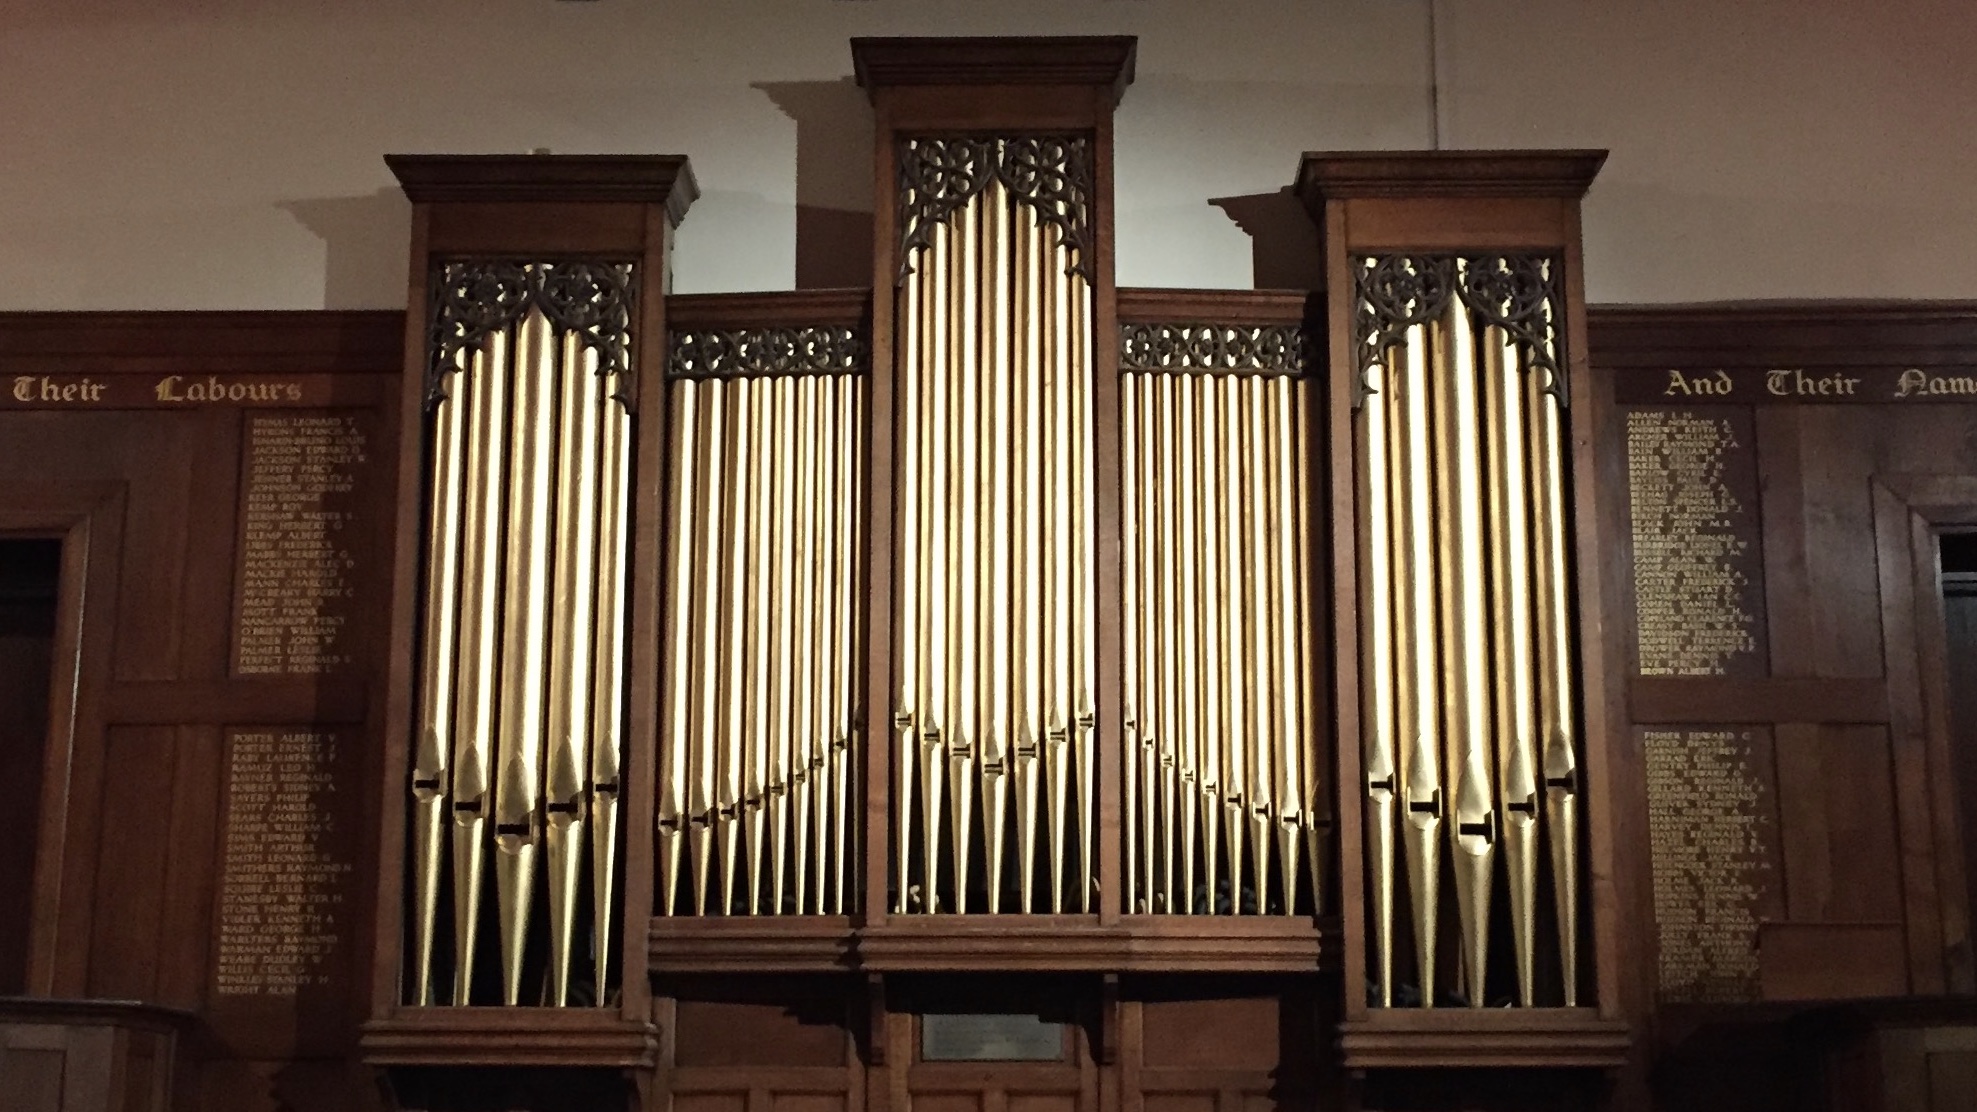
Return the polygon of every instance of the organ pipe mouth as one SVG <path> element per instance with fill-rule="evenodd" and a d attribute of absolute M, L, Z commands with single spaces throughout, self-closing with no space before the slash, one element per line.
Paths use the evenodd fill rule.
<path fill-rule="evenodd" d="M 1574 780 L 1577 702 L 1565 505 L 1565 399 L 1557 334 L 1556 261 L 1545 257 L 1395 257 L 1355 260 L 1359 368 L 1353 421 L 1361 674 L 1360 712 L 1374 1003 L 1391 1007 L 1410 972 L 1421 1001 L 1577 1005 L 1577 909 L 1581 884 Z M 1559 991 L 1541 1000 L 1537 953 L 1543 937 L 1555 939 Z M 1491 903 L 1498 891 L 1509 901 L 1509 940 L 1493 937 Z M 1507 940 L 1508 987 L 1492 993 L 1491 970 Z M 1404 892 L 1411 964 L 1398 932 Z M 1436 964 L 1445 947 L 1459 958 L 1452 976 Z M 1537 894 L 1547 886 L 1554 894 L 1548 925 Z M 1552 789 L 1549 768 L 1569 770 Z"/>

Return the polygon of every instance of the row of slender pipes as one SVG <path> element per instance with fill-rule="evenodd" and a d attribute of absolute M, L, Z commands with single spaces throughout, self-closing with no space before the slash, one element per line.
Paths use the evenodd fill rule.
<path fill-rule="evenodd" d="M 443 917 L 452 920 L 450 1004 L 473 1004 L 484 882 L 492 853 L 501 997 L 512 1006 L 524 995 L 524 956 L 537 923 L 537 884 L 547 884 L 548 968 L 541 999 L 558 1006 L 569 998 L 577 924 L 588 921 L 595 986 L 606 984 L 621 784 L 626 529 L 632 417 L 615 397 L 618 374 L 599 375 L 597 353 L 531 308 L 519 321 L 459 355 L 431 418 L 428 528 L 417 733 L 412 774 L 413 1003 L 436 1002 L 435 965 Z M 452 877 L 450 907 L 440 900 L 445 875 Z"/>
<path fill-rule="evenodd" d="M 1289 376 L 1194 370 L 1127 373 L 1122 388 L 1123 559 L 1124 615 L 1128 908 L 1141 913 L 1240 914 L 1308 912 L 1322 899 L 1329 815 L 1320 754 L 1312 749 L 1316 656 L 1308 615 L 1311 556 L 1306 383 Z"/>
<path fill-rule="evenodd" d="M 856 596 L 863 382 L 859 375 L 818 373 L 673 380 L 669 385 L 672 414 L 668 644 L 658 785 L 658 905 L 662 914 L 842 914 L 855 895 L 856 767 Z"/>
<path fill-rule="evenodd" d="M 893 908 L 897 913 L 1087 911 L 1093 906 L 1095 821 L 1094 672 L 1091 289 L 1046 223 L 995 180 L 932 230 L 928 245 L 913 255 L 898 292 L 899 389 L 897 636 L 898 684 L 893 719 Z"/>
<path fill-rule="evenodd" d="M 1509 902 L 1510 966 L 1517 1004 L 1538 1004 L 1539 891 L 1547 855 L 1561 995 L 1557 1001 L 1571 1007 L 1577 1000 L 1578 819 L 1575 702 L 1564 483 L 1565 425 L 1561 397 L 1522 343 L 1451 297 L 1437 318 L 1410 326 L 1367 373 L 1367 390 L 1355 418 L 1362 732 L 1376 1003 L 1402 1003 L 1397 979 L 1397 891 L 1405 885 L 1416 991 L 1423 1006 L 1453 997 L 1483 1007 L 1492 956 L 1491 899 L 1500 886 Z M 1458 977 L 1439 976 L 1445 873 L 1452 875 Z"/>

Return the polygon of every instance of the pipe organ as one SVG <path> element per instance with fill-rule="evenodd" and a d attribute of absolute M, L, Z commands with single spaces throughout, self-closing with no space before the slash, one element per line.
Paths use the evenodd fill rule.
<path fill-rule="evenodd" d="M 393 159 L 415 203 L 416 368 L 402 465 L 392 720 L 400 724 L 379 916 L 378 1000 L 365 1051 L 384 1066 L 505 1062 L 519 1031 L 551 1032 L 556 1065 L 620 1071 L 685 1109 L 751 1071 L 848 1104 L 885 1075 L 897 1103 L 987 1081 L 968 1055 L 1008 1055 L 1079 1093 L 1098 1069 L 1192 1089 L 1184 1048 L 1227 1027 L 1231 1048 L 1292 1046 L 1288 1026 L 1340 991 L 1348 1067 L 1616 1064 L 1629 1044 L 1615 989 L 1600 774 L 1608 704 L 1583 636 L 1601 623 L 1589 556 L 1576 203 L 1598 160 L 1578 155 L 1309 156 L 1298 189 L 1324 223 L 1325 291 L 1118 291 L 1112 275 L 1112 112 L 1132 72 L 1130 39 L 1002 40 L 857 40 L 852 54 L 876 118 L 871 290 L 667 296 L 665 245 L 693 190 L 682 159 Z M 1318 1091 L 1307 1055 L 1258 1073 L 1259 1093 Z"/>
<path fill-rule="evenodd" d="M 1356 649 L 1335 667 L 1343 903 L 1362 919 L 1346 929 L 1346 1060 L 1368 1067 L 1427 1061 L 1485 1065 L 1491 1056 L 1460 1045 L 1514 1016 L 1524 1044 L 1502 1054 L 1612 1055 L 1626 1040 L 1613 970 L 1613 893 L 1598 883 L 1612 851 L 1602 792 L 1604 746 L 1616 730 L 1591 638 L 1604 628 L 1598 563 L 1586 523 L 1597 519 L 1585 432 L 1587 388 L 1577 203 L 1604 157 L 1600 152 L 1448 153 L 1414 155 L 1307 154 L 1297 189 L 1323 227 L 1328 292 L 1332 622 L 1336 640 Z"/>
<path fill-rule="evenodd" d="M 1650 306 L 1585 310 L 1579 215 L 1600 151 L 1308 153 L 1291 191 L 1317 221 L 1322 275 L 1293 289 L 1120 289 L 1114 280 L 1114 112 L 1134 72 L 1130 38 L 854 40 L 851 61 L 873 110 L 871 214 L 797 209 L 798 259 L 868 238 L 870 279 L 852 288 L 675 295 L 668 252 L 697 187 L 682 156 L 391 156 L 411 206 L 408 311 L 0 313 L 0 778 L 10 805 L 0 902 L 0 1106 L 495 1112 L 1063 1112 L 1968 1107 L 1977 1086 L 1977 831 L 1977 305 Z M 835 83 L 763 86 L 794 118 L 801 164 L 836 156 Z M 1290 272 L 1279 194 L 1217 200 L 1255 238 L 1259 271 Z"/>

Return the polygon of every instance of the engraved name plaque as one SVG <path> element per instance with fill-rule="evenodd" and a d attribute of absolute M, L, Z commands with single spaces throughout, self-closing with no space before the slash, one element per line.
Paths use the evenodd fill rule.
<path fill-rule="evenodd" d="M 1747 411 L 1696 412 L 1656 408 L 1632 411 L 1627 416 L 1628 465 L 1640 674 L 1651 676 L 1750 676 L 1764 674 L 1767 656 L 1758 611 L 1762 595 L 1761 555 L 1757 549 L 1757 494 L 1751 417 Z"/>
<path fill-rule="evenodd" d="M 248 415 L 240 512 L 239 576 L 232 663 L 236 675 L 309 675 L 336 671 L 353 663 L 352 631 L 362 550 L 358 528 L 361 472 L 367 461 L 368 436 L 363 415 L 328 411 L 311 413 L 255 413 Z"/>
<path fill-rule="evenodd" d="M 331 733 L 271 729 L 228 732 L 224 859 L 220 883 L 215 989 L 222 996 L 287 996 L 333 983 L 331 963 L 346 931 L 344 907 L 357 831 L 342 829 L 334 797 L 334 775 L 346 737 Z"/>
<path fill-rule="evenodd" d="M 1776 837 L 1770 791 L 1760 770 L 1768 766 L 1769 734 L 1751 730 L 1641 730 L 1647 776 L 1654 901 L 1658 938 L 1658 996 L 1666 1002 L 1739 1002 L 1759 997 L 1758 924 L 1770 911 Z"/>

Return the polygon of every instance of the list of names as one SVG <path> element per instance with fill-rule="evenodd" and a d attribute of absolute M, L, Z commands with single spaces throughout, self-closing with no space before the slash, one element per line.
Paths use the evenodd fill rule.
<path fill-rule="evenodd" d="M 1760 571 L 1753 548 L 1755 492 L 1755 475 L 1733 474 L 1732 462 L 1748 463 L 1748 439 L 1728 417 L 1677 410 L 1633 410 L 1626 419 L 1640 675 L 1655 676 L 1710 676 L 1740 674 L 1760 668 L 1756 610 Z"/>
<path fill-rule="evenodd" d="M 1755 740 L 1749 731 L 1705 730 L 1643 731 L 1648 794 L 1655 914 L 1658 930 L 1658 982 L 1660 998 L 1673 1002 L 1739 1002 L 1758 998 L 1757 929 L 1770 881 L 1774 835 L 1754 756 Z"/>
<path fill-rule="evenodd" d="M 234 644 L 235 673 L 241 675 L 309 675 L 334 671 L 353 662 L 348 627 L 356 594 L 356 492 L 360 468 L 367 460 L 366 432 L 358 416 L 332 413 L 256 413 L 248 416 L 240 553 L 242 579 Z"/>
<path fill-rule="evenodd" d="M 216 990 L 220 995 L 293 995 L 304 989 L 332 983 L 326 964 L 339 945 L 353 831 L 338 828 L 333 773 L 341 740 L 332 733 L 289 731 L 229 733 L 224 860 L 221 875 Z"/>

